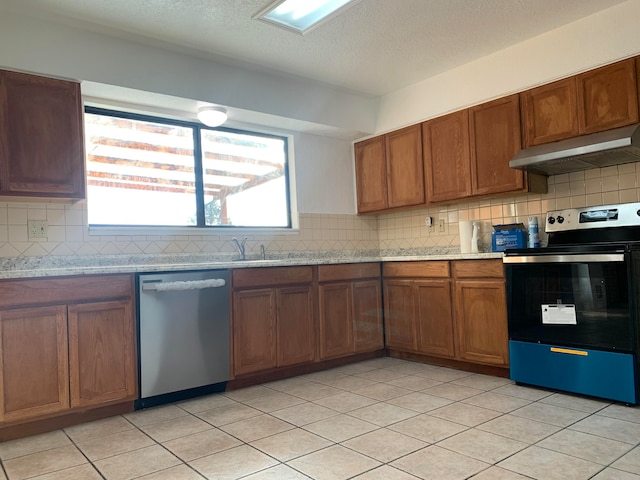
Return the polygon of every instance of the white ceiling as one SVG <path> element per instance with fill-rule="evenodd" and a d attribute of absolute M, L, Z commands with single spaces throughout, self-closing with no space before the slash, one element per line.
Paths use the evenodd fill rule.
<path fill-rule="evenodd" d="M 257 68 L 297 75 L 348 89 L 366 95 L 381 96 L 615 5 L 625 0 L 362 0 L 342 14 L 302 36 L 253 20 L 253 16 L 270 4 L 269 0 L 0 0 L 0 4 L 62 18 L 66 21 L 81 22 L 85 28 L 111 32 L 119 36 L 161 43 L 168 47 L 225 62 L 247 64 Z"/>

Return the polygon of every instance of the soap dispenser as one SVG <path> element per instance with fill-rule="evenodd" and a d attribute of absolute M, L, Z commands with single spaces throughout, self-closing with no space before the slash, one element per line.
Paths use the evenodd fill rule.
<path fill-rule="evenodd" d="M 479 251 L 479 231 L 480 223 L 478 222 L 473 222 L 472 236 L 471 241 L 471 252 L 474 253 L 478 253 Z"/>

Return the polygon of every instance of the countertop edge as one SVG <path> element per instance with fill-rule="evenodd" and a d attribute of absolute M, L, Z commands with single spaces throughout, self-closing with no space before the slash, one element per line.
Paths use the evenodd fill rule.
<path fill-rule="evenodd" d="M 90 266 L 75 266 L 50 268 L 6 269 L 0 272 L 0 279 L 9 279 L 89 275 L 124 274 L 185 271 L 228 269 L 255 268 L 312 265 L 322 265 L 356 263 L 449 260 L 465 260 L 498 259 L 504 258 L 502 252 L 490 252 L 489 253 L 467 254 L 458 253 L 448 254 L 355 257 L 296 258 L 238 261 L 220 261 L 185 263 L 131 264 Z"/>

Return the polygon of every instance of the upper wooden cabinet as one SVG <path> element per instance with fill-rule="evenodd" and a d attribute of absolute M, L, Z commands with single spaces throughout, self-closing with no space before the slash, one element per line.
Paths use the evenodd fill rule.
<path fill-rule="evenodd" d="M 526 146 L 532 146 L 564 139 L 579 135 L 577 111 L 577 87 L 574 77 L 535 88 L 521 94 L 523 118 L 523 127 Z"/>
<path fill-rule="evenodd" d="M 638 98 L 635 59 L 630 59 L 625 61 L 617 63 L 584 73 L 577 76 L 578 114 L 580 134 L 588 134 L 628 125 L 638 122 Z"/>
<path fill-rule="evenodd" d="M 379 136 L 354 144 L 357 202 L 357 208 L 359 213 L 378 211 L 386 209 L 388 204 L 387 199 L 387 176 L 385 155 L 385 145 L 384 136 Z"/>
<path fill-rule="evenodd" d="M 629 59 L 529 90 L 521 94 L 525 143 L 527 147 L 587 134 L 594 133 L 633 124 L 638 122 L 638 81 L 636 59 Z"/>
<path fill-rule="evenodd" d="M 425 198 L 423 171 L 421 130 L 420 125 L 415 125 L 354 144 L 358 213 L 381 211 L 387 209 L 425 204 Z"/>
<path fill-rule="evenodd" d="M 463 110 L 428 121 L 422 124 L 425 183 L 427 202 L 439 202 L 459 199 L 471 195 L 471 174 L 469 136 L 469 115 L 468 110 Z"/>
<path fill-rule="evenodd" d="M 469 109 L 470 151 L 471 165 L 471 190 L 473 195 L 481 195 L 525 191 L 525 175 L 523 171 L 510 168 L 509 162 L 521 148 L 520 115 L 519 96 L 516 94 L 476 106 Z"/>
<path fill-rule="evenodd" d="M 0 71 L 0 195 L 81 198 L 85 198 L 85 181 L 81 93 L 78 83 L 7 71 Z"/>

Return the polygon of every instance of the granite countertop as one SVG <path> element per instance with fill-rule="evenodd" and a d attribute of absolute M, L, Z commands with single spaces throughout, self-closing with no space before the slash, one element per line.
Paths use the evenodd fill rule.
<path fill-rule="evenodd" d="M 503 258 L 503 253 L 490 252 L 473 254 L 461 254 L 458 248 L 431 248 L 429 249 L 394 250 L 378 252 L 367 251 L 317 252 L 274 253 L 267 255 L 267 259 L 249 258 L 245 261 L 237 260 L 237 255 L 225 254 L 182 254 L 78 256 L 22 257 L 0 258 L 0 279 L 46 277 L 76 275 L 156 272 L 263 267 L 375 262 L 390 261 L 413 261 L 436 260 L 481 259 Z"/>

